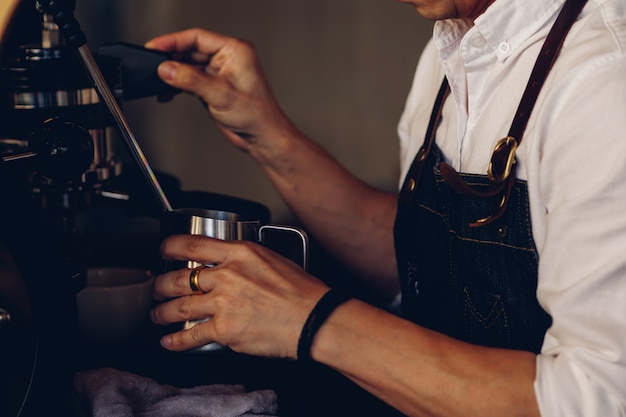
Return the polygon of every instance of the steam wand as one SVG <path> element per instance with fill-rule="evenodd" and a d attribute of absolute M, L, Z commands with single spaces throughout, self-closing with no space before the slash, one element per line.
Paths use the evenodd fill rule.
<path fill-rule="evenodd" d="M 43 12 L 52 16 L 68 46 L 76 49 L 77 53 L 91 80 L 99 96 L 103 100 L 116 123 L 135 161 L 141 169 L 143 175 L 150 185 L 163 210 L 168 211 L 173 210 L 146 158 L 139 146 L 118 104 L 86 44 L 86 37 L 79 23 L 73 15 L 73 3 L 66 0 L 37 0 L 38 5 Z"/>

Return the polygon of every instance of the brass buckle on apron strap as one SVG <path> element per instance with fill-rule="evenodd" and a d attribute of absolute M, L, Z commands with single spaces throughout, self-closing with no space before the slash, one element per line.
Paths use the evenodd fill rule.
<path fill-rule="evenodd" d="M 507 136 L 506 138 L 500 139 L 494 148 L 487 172 L 489 180 L 494 183 L 500 183 L 508 179 L 511 173 L 513 165 L 516 164 L 515 155 L 518 145 L 517 140 L 511 136 Z"/>

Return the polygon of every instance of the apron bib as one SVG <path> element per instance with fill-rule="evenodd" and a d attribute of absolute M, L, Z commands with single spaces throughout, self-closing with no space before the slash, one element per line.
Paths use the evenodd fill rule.
<path fill-rule="evenodd" d="M 402 292 L 402 315 L 416 323 L 459 339 L 480 345 L 528 350 L 538 352 L 551 319 L 539 305 L 536 298 L 538 258 L 532 235 L 526 184 L 518 179 L 514 184 L 506 212 L 496 221 L 481 227 L 470 227 L 469 223 L 489 212 L 498 197 L 478 198 L 460 195 L 444 180 L 438 168 L 442 156 L 435 144 L 426 160 L 417 192 L 407 201 L 400 196 L 395 226 L 396 253 Z M 463 178 L 477 188 L 489 186 L 489 179 L 485 176 L 461 174 Z"/>

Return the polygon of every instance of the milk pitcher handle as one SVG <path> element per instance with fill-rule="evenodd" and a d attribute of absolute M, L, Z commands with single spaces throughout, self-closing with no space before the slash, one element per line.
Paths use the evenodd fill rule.
<path fill-rule="evenodd" d="M 306 272 L 308 265 L 308 255 L 309 241 L 308 236 L 305 231 L 297 227 L 290 226 L 269 224 L 260 227 L 258 233 L 258 241 L 265 246 L 293 260 L 301 266 Z M 298 243 L 301 248 L 298 255 L 298 259 L 292 259 L 296 256 L 289 256 L 288 251 L 284 248 L 276 248 L 270 240 L 270 235 L 276 232 L 281 232 L 293 234 L 298 239 Z M 279 239 L 284 243 L 286 239 Z M 288 248 L 293 251 L 293 247 Z"/>

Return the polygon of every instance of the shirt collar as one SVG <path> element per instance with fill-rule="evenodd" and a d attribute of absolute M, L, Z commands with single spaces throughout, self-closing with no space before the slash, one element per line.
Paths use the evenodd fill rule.
<path fill-rule="evenodd" d="M 458 43 L 468 33 L 479 32 L 495 52 L 499 60 L 504 60 L 516 51 L 520 46 L 549 22 L 563 6 L 565 0 L 496 0 L 483 14 L 476 19 L 473 26 L 465 21 L 458 19 L 449 19 L 436 22 L 434 28 L 434 40 L 438 49 L 442 50 L 454 43 Z"/>

